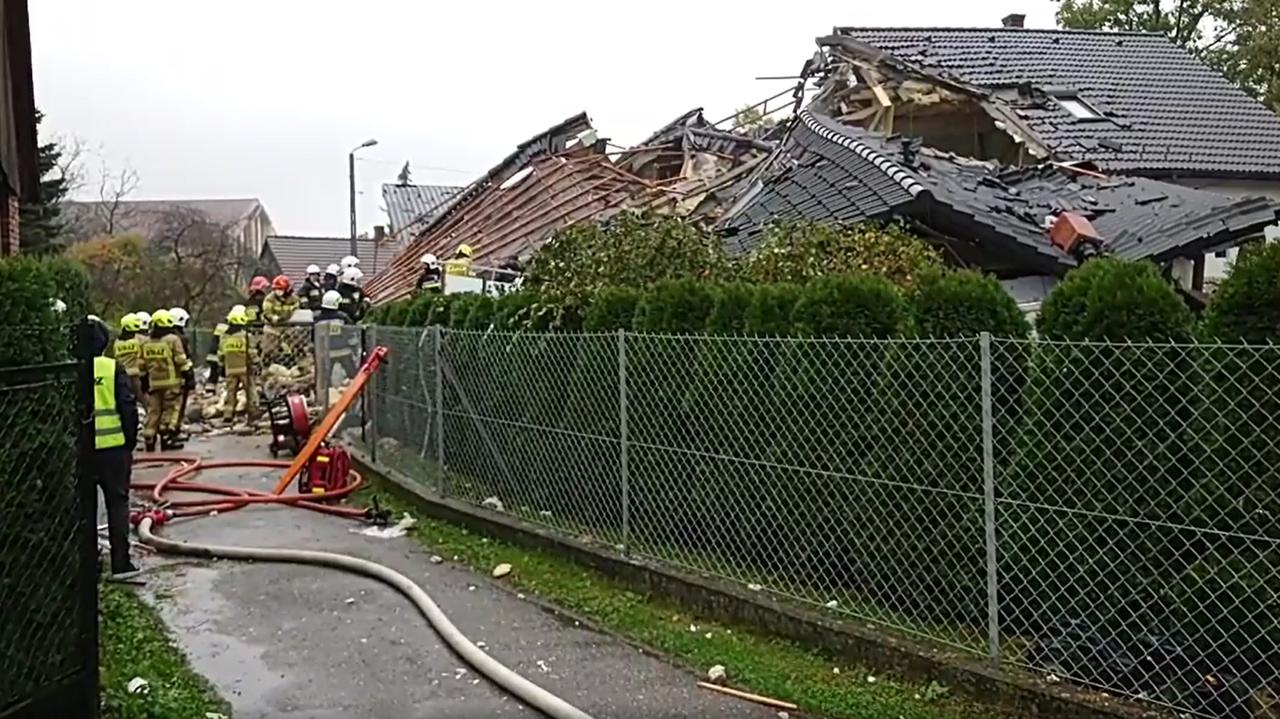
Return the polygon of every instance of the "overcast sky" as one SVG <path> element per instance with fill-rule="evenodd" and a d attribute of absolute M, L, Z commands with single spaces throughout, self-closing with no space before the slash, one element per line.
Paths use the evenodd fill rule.
<path fill-rule="evenodd" d="M 1009 12 L 1025 12 L 1029 28 L 1053 26 L 1052 0 L 917 0 L 908 3 L 808 0 L 752 4 L 714 0 L 651 0 L 642 4 L 559 0 L 510 3 L 397 0 L 34 0 L 30 4 L 37 104 L 47 114 L 43 132 L 78 136 L 96 149 L 109 167 L 132 166 L 142 179 L 135 199 L 247 197 L 261 198 L 280 234 L 347 235 L 347 152 L 368 137 L 380 142 L 357 155 L 360 230 L 386 222 L 379 190 L 409 160 L 417 183 L 465 184 L 511 151 L 515 144 L 584 109 L 602 134 L 620 143 L 636 142 L 680 113 L 701 105 L 713 121 L 786 88 L 787 82 L 754 80 L 755 76 L 794 74 L 815 49 L 812 39 L 836 25 L 995 26 Z"/>

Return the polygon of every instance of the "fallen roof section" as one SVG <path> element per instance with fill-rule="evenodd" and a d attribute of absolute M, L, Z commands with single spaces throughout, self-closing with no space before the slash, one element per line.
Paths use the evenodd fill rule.
<path fill-rule="evenodd" d="M 995 123 L 1039 157 L 1045 149 L 1057 159 L 1090 160 L 1107 171 L 1143 174 L 1280 179 L 1280 116 L 1160 33 L 1002 28 L 841 28 L 818 42 L 827 49 L 903 78 L 928 81 L 938 91 L 963 95 L 979 103 Z M 907 126 L 906 112 L 899 111 L 898 128 L 916 135 L 924 134 Z M 939 99 L 925 94 L 916 108 Z"/>
<path fill-rule="evenodd" d="M 779 220 L 847 222 L 901 218 L 979 251 L 982 257 L 996 257 L 1010 274 L 1063 273 L 1080 260 L 1051 243 L 1046 230 L 1058 214 L 1071 211 L 1091 221 L 1105 242 L 1104 251 L 1122 258 L 1166 261 L 1224 247 L 1259 234 L 1280 216 L 1280 203 L 1264 198 L 1232 198 L 1144 178 L 1093 176 L 1052 163 L 1019 169 L 965 158 L 928 148 L 902 138 L 888 139 L 805 109 L 792 127 L 783 149 L 760 173 L 719 225 L 731 252 L 746 253 L 758 246 L 768 223 Z"/>

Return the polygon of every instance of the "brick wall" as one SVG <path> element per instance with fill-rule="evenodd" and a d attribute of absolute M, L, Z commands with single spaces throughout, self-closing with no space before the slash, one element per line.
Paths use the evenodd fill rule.
<path fill-rule="evenodd" d="M 9 194 L 6 188 L 0 185 L 0 256 L 14 255 L 18 253 L 19 245 L 19 203 L 16 195 Z"/>

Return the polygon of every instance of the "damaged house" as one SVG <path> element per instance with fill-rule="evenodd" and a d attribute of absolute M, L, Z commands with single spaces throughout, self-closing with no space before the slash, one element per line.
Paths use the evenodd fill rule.
<path fill-rule="evenodd" d="M 1032 302 L 1058 277 L 1092 252 L 1160 262 L 1186 290 L 1200 290 L 1207 274 L 1223 271 L 1222 257 L 1240 243 L 1262 237 L 1277 220 L 1280 196 L 1280 118 L 1165 37 L 1157 34 L 1022 29 L 1013 15 L 1001 29 L 839 29 L 818 41 L 821 52 L 805 66 L 818 88 L 779 148 L 720 223 L 732 250 L 749 251 L 769 220 L 799 218 L 825 222 L 898 218 L 946 246 L 958 262 L 985 268 L 1004 278 L 1022 300 Z"/>
<path fill-rule="evenodd" d="M 416 227 L 416 233 L 386 269 L 367 283 L 367 291 L 379 304 L 411 295 L 421 270 L 420 257 L 429 252 L 445 260 L 464 242 L 474 248 L 474 267 L 493 268 L 507 260 L 528 257 L 557 230 L 575 222 L 605 219 L 625 209 L 648 209 L 713 222 L 751 176 L 751 170 L 773 150 L 772 143 L 716 129 L 695 109 L 666 124 L 637 147 L 612 152 L 583 113 L 572 116 L 526 141 L 479 179 L 449 197 Z"/>

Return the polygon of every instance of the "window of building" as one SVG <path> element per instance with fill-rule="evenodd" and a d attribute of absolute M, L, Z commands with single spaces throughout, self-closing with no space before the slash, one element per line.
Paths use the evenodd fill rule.
<path fill-rule="evenodd" d="M 1060 105 L 1077 119 L 1090 120 L 1103 119 L 1102 114 L 1083 100 L 1076 96 L 1059 96 L 1054 98 Z"/>

